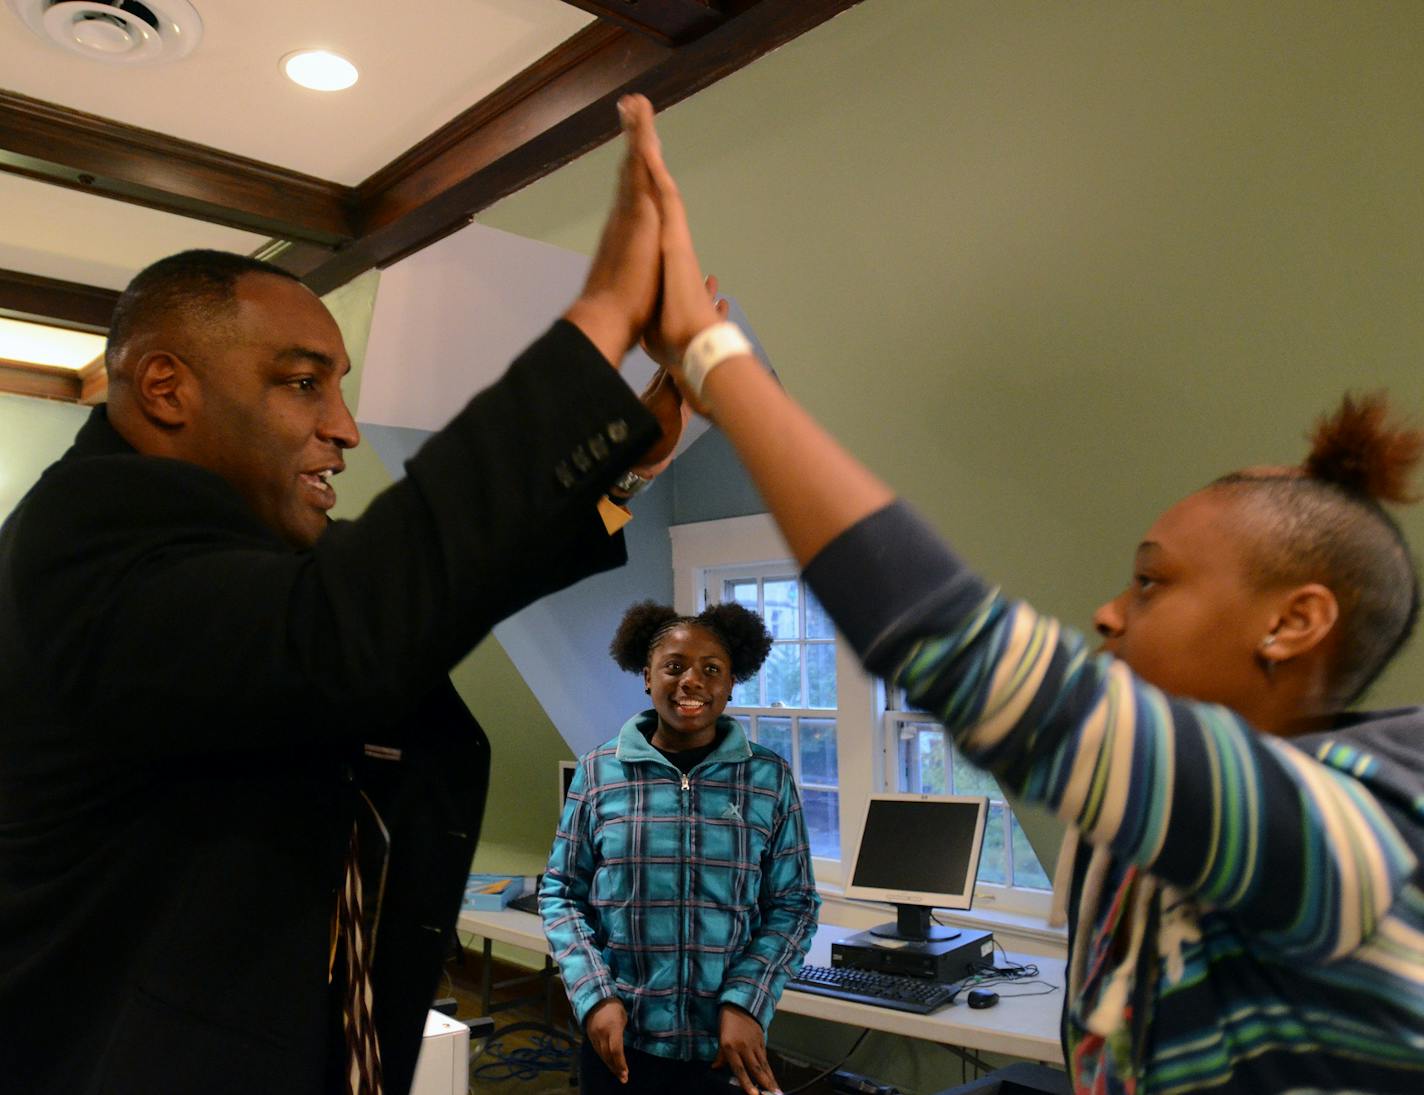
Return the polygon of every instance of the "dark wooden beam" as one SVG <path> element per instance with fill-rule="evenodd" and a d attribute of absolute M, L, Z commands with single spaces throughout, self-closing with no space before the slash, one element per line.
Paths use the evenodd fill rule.
<path fill-rule="evenodd" d="M 596 22 L 358 186 L 358 237 L 302 276 L 316 292 L 328 292 L 373 267 L 385 266 L 460 228 L 478 212 L 613 137 L 618 129 L 614 103 L 621 94 L 635 91 L 647 94 L 659 110 L 675 104 L 854 5 L 862 0 L 760 0 L 690 43 L 674 48 L 660 46 L 646 35 Z"/>
<path fill-rule="evenodd" d="M 466 225 L 474 213 L 607 139 L 617 127 L 613 107 L 606 108 L 611 122 L 568 125 L 593 103 L 611 103 L 625 86 L 673 54 L 672 50 L 617 27 L 595 22 L 358 186 L 361 236 L 303 278 L 317 293 L 325 293 L 373 267 L 388 265 Z"/>
<path fill-rule="evenodd" d="M 91 406 L 107 401 L 107 372 L 102 354 L 77 371 L 76 375 L 79 385 L 78 402 L 84 405 Z"/>
<path fill-rule="evenodd" d="M 331 257 L 332 249 L 314 244 L 271 239 L 250 254 L 255 257 L 279 267 L 299 278 L 304 278 L 321 266 Z"/>
<path fill-rule="evenodd" d="M 337 246 L 352 237 L 352 188 L 151 131 L 0 90 L 0 170 L 46 182 L 249 231 L 326 246 Z"/>
<path fill-rule="evenodd" d="M 36 365 L 0 358 L 0 392 L 71 402 L 78 402 L 81 391 L 81 382 L 75 370 L 57 367 Z"/>
<path fill-rule="evenodd" d="M 6 318 L 44 322 L 55 326 L 104 334 L 108 331 L 111 316 L 119 295 L 116 291 L 83 284 L 51 279 L 14 271 L 0 270 L 0 315 Z"/>
<path fill-rule="evenodd" d="M 723 5 L 709 0 L 564 0 L 564 2 L 624 28 L 642 34 L 663 45 L 674 45 L 689 41 L 711 30 L 725 20 Z"/>

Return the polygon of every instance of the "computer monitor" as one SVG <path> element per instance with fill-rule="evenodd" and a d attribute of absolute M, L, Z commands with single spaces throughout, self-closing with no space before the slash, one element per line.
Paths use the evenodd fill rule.
<path fill-rule="evenodd" d="M 569 789 L 579 762 L 572 760 L 560 760 L 558 763 L 559 767 L 558 780 L 558 804 L 559 816 L 561 816 Z"/>
<path fill-rule="evenodd" d="M 936 907 L 966 909 L 971 907 L 984 835 L 989 800 L 983 797 L 916 794 L 876 794 L 869 797 L 859 844 L 851 861 L 855 865 L 844 893 L 849 897 L 895 904 L 897 920 L 871 929 L 876 936 L 917 941 L 953 938 L 955 931 L 932 923 L 931 910 Z"/>

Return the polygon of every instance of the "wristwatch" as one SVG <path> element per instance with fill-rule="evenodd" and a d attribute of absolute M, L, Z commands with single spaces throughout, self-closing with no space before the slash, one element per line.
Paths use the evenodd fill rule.
<path fill-rule="evenodd" d="M 623 498 L 630 498 L 643 490 L 652 482 L 652 478 L 642 476 L 629 469 L 612 484 L 611 491 L 616 492 Z"/>

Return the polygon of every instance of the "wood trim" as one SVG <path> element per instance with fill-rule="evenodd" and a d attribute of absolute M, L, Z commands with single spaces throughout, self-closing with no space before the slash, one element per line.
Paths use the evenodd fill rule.
<path fill-rule="evenodd" d="M 116 291 L 89 285 L 41 277 L 21 272 L 0 269 L 0 315 L 6 318 L 41 321 L 56 326 L 102 334 L 107 334 L 112 313 L 120 294 Z"/>
<path fill-rule="evenodd" d="M 52 366 L 39 365 L 0 358 L 0 392 L 77 403 L 80 397 L 81 384 L 76 370 Z"/>
<path fill-rule="evenodd" d="M 77 376 L 80 384 L 78 402 L 84 405 L 91 406 L 105 402 L 107 397 L 107 372 L 103 355 L 100 355 L 77 371 Z"/>
<path fill-rule="evenodd" d="M 330 258 L 332 252 L 330 248 L 309 243 L 279 240 L 269 240 L 250 255 L 275 265 L 299 278 L 303 278 L 308 274 L 317 269 Z"/>
<path fill-rule="evenodd" d="M 244 230 L 331 247 L 352 238 L 354 189 L 290 170 L 7 91 L 0 91 L 0 170 L 42 181 Z"/>
<path fill-rule="evenodd" d="M 595 15 L 603 20 L 643 35 L 662 45 L 674 45 L 692 40 L 718 26 L 725 18 L 721 5 L 710 0 L 564 0 L 565 3 Z"/>
<path fill-rule="evenodd" d="M 385 266 L 440 239 L 468 223 L 475 212 L 553 170 L 614 135 L 617 120 L 611 104 L 623 88 L 675 52 L 621 28 L 595 22 L 360 185 L 360 237 L 302 278 L 317 293 L 327 293 L 371 268 Z M 608 123 L 567 129 L 562 125 L 593 104 L 606 102 Z"/>
<path fill-rule="evenodd" d="M 863 0 L 640 0 L 640 31 L 597 21 L 354 188 L 9 92 L 0 91 L 0 171 L 276 237 L 262 252 L 285 243 L 272 259 L 324 294 L 374 267 L 386 266 L 465 226 L 480 211 L 613 137 L 618 132 L 614 102 L 624 92 L 642 91 L 660 110 L 675 104 Z M 715 12 L 719 23 L 678 47 L 660 44 L 648 35 L 658 20 L 692 19 L 701 28 L 702 11 Z M 615 9 L 618 3 L 589 1 L 592 7 Z"/>
<path fill-rule="evenodd" d="M 302 276 L 317 293 L 326 293 L 373 267 L 386 266 L 457 230 L 483 209 L 610 139 L 618 132 L 614 103 L 619 95 L 635 90 L 650 96 L 658 110 L 667 108 L 856 4 L 862 0 L 762 0 L 691 43 L 675 49 L 660 46 L 643 35 L 603 23 L 592 24 L 505 85 L 358 186 L 360 237 Z"/>
<path fill-rule="evenodd" d="M 490 161 L 499 152 L 520 147 L 520 138 L 532 135 L 517 124 L 520 105 L 545 104 L 544 115 L 550 114 L 546 100 L 570 88 L 589 84 L 596 73 L 602 75 L 595 85 L 604 95 L 626 71 L 642 72 L 650 60 L 660 60 L 670 51 L 644 45 L 635 58 L 625 56 L 625 44 L 638 39 L 624 30 L 593 22 L 559 46 L 396 158 L 356 188 L 365 233 L 381 227 L 405 214 L 421 195 L 446 189 Z M 495 148 L 487 148 L 491 130 L 503 130 L 504 141 Z M 607 72 L 610 56 L 621 60 L 622 71 Z M 592 90 L 584 92 L 585 105 L 601 96 Z"/>

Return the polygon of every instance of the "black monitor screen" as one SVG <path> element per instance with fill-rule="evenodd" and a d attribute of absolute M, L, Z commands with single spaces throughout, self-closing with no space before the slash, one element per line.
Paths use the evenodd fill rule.
<path fill-rule="evenodd" d="M 980 807 L 976 802 L 871 799 L 853 876 L 853 885 L 891 890 L 936 894 L 966 893 L 972 887 L 974 879 L 966 876 L 971 869 L 977 870 L 975 836 Z"/>

